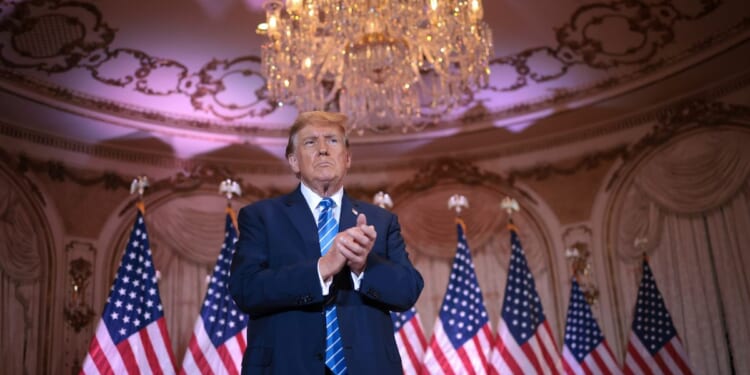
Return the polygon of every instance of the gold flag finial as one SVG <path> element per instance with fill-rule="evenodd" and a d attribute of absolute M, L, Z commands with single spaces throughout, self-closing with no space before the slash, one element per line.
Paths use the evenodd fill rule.
<path fill-rule="evenodd" d="M 469 202 L 465 195 L 455 194 L 449 198 L 448 203 L 448 208 L 455 210 L 456 214 L 460 216 L 462 210 L 469 207 Z"/>
<path fill-rule="evenodd" d="M 393 202 L 389 194 L 383 191 L 379 191 L 374 195 L 373 199 L 373 203 L 378 206 L 385 209 L 389 209 L 393 207 Z"/>
<path fill-rule="evenodd" d="M 234 195 L 241 196 L 242 194 L 241 188 L 238 182 L 229 178 L 227 178 L 220 183 L 218 192 L 226 197 L 227 201 L 227 206 L 226 210 L 230 217 L 235 228 L 239 228 L 236 214 L 232 208 L 231 201 Z"/>
<path fill-rule="evenodd" d="M 239 197 L 242 193 L 241 188 L 238 182 L 229 178 L 227 178 L 220 183 L 219 189 L 219 193 L 225 196 L 229 202 L 235 195 Z"/>
<path fill-rule="evenodd" d="M 143 201 L 143 196 L 145 191 L 149 186 L 148 176 L 143 175 L 137 177 L 132 181 L 130 190 L 130 194 L 138 194 L 139 198 L 136 204 L 141 213 L 145 215 L 145 205 Z"/>
<path fill-rule="evenodd" d="M 514 212 L 518 212 L 520 211 L 520 207 L 518 202 L 516 199 L 506 196 L 501 202 L 500 207 L 508 213 L 509 219 L 512 223 L 512 216 Z"/>

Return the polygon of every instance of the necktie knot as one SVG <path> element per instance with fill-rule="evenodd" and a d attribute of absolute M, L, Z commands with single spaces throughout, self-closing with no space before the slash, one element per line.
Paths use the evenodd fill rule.
<path fill-rule="evenodd" d="M 333 200 L 329 197 L 322 199 L 318 205 L 318 207 L 319 207 L 324 211 L 331 208 L 334 204 Z"/>

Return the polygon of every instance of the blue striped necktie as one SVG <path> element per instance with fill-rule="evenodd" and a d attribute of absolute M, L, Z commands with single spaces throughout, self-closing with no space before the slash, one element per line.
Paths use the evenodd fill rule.
<path fill-rule="evenodd" d="M 330 369 L 333 374 L 338 375 L 346 374 L 347 371 L 337 316 L 337 312 L 335 303 L 327 306 L 325 310 L 326 320 L 326 341 L 325 364 Z M 334 201 L 330 198 L 324 198 L 318 205 L 322 210 L 318 219 L 318 233 L 321 251 L 321 255 L 325 255 L 332 244 L 335 237 L 338 232 L 339 225 L 333 214 Z"/>

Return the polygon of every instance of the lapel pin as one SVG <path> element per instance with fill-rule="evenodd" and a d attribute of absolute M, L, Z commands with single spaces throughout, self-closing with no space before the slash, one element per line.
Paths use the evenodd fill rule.
<path fill-rule="evenodd" d="M 354 208 L 352 208 L 352 212 L 355 216 L 359 214 L 359 212 Z"/>

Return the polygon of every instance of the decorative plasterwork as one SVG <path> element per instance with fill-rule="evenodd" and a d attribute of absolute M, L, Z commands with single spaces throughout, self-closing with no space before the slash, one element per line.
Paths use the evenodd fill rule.
<path fill-rule="evenodd" d="M 570 17 L 568 23 L 556 29 L 557 45 L 528 48 L 521 52 L 513 55 L 499 58 L 492 61 L 498 68 L 504 65 L 513 67 L 517 75 L 514 83 L 503 86 L 490 86 L 492 91 L 514 91 L 526 86 L 531 82 L 543 82 L 557 79 L 565 75 L 573 65 L 583 64 L 592 68 L 606 70 L 626 65 L 642 65 L 648 63 L 663 48 L 675 40 L 675 23 L 700 19 L 719 7 L 722 2 L 715 0 L 703 1 L 699 10 L 691 13 L 685 12 L 670 1 L 662 2 L 623 1 L 618 1 L 591 3 L 580 6 Z M 609 26 L 631 34 L 630 39 L 634 41 L 628 46 L 617 46 L 612 36 L 597 31 Z M 539 69 L 540 62 L 545 62 L 546 70 Z"/>
<path fill-rule="evenodd" d="M 75 332 L 79 332 L 93 320 L 95 314 L 91 306 L 87 303 L 85 298 L 86 290 L 89 285 L 89 280 L 92 274 L 92 263 L 85 259 L 80 257 L 69 262 L 69 269 L 68 274 L 71 280 L 70 298 L 67 300 L 63 309 L 63 316 L 66 322 Z"/>
<path fill-rule="evenodd" d="M 0 161 L 12 166 L 18 173 L 22 175 L 30 171 L 45 174 L 53 181 L 70 181 L 80 186 L 88 186 L 101 185 L 107 190 L 129 189 L 132 181 L 133 176 L 126 176 L 113 172 L 96 172 L 84 171 L 67 166 L 62 162 L 36 160 L 23 154 L 16 157 L 12 156 L 0 147 Z M 226 168 L 211 164 L 201 164 L 196 166 L 188 172 L 178 172 L 172 177 L 151 181 L 149 188 L 149 194 L 165 191 L 182 193 L 196 191 L 206 185 L 218 186 L 220 182 L 228 178 L 234 178 L 234 174 Z M 240 185 L 244 195 L 259 198 L 263 198 L 280 194 L 282 191 L 273 188 L 261 189 L 251 183 L 244 183 L 240 177 L 237 181 Z M 128 205 L 128 210 L 133 205 Z"/>
<path fill-rule="evenodd" d="M 713 102 L 694 100 L 680 103 L 664 111 L 659 115 L 657 124 L 648 134 L 632 145 L 624 149 L 620 156 L 625 160 L 632 160 L 642 155 L 646 152 L 664 144 L 677 135 L 701 127 L 712 127 L 728 125 L 750 126 L 750 107 L 719 102 Z M 616 170 L 605 187 L 608 192 L 620 176 L 621 170 Z"/>
<path fill-rule="evenodd" d="M 265 80 L 260 73 L 259 57 L 250 55 L 227 59 L 213 59 L 192 72 L 186 63 L 148 53 L 135 47 L 113 47 L 118 32 L 106 22 L 106 16 L 93 4 L 60 1 L 0 2 L 0 15 L 9 15 L 0 26 L 0 40 L 10 41 L 0 48 L 0 62 L 11 70 L 0 70 L 0 78 L 45 96 L 81 107 L 141 121 L 179 128 L 274 136 L 279 136 L 278 130 L 242 121 L 254 118 L 263 118 L 277 110 L 276 105 L 266 100 Z M 446 123 L 438 126 L 455 126 L 461 123 L 475 123 L 527 113 L 551 105 L 592 95 L 635 80 L 674 63 L 684 61 L 688 56 L 721 44 L 750 28 L 750 20 L 746 19 L 686 50 L 669 56 L 660 56 L 658 52 L 675 41 L 675 25 L 704 18 L 723 4 L 720 0 L 702 1 L 698 9 L 688 11 L 673 2 L 638 2 L 622 0 L 581 5 L 569 16 L 569 21 L 556 29 L 557 44 L 527 48 L 519 52 L 492 60 L 493 78 L 487 93 L 516 91 L 535 83 L 550 82 L 564 77 L 573 66 L 580 65 L 601 71 L 612 71 L 606 79 L 579 87 L 557 88 L 551 95 L 526 102 L 516 102 L 511 107 L 488 110 L 480 94 L 467 98 L 467 110 L 456 123 Z M 109 86 L 135 91 L 148 96 L 183 96 L 195 110 L 212 116 L 215 120 L 186 116 L 129 105 L 97 97 L 18 73 L 18 68 L 50 74 L 60 74 L 75 69 L 88 70 L 92 79 Z M 253 82 L 242 102 L 221 100 L 228 87 L 236 87 L 241 79 L 244 85 Z M 626 31 L 630 44 L 624 45 L 605 29 Z M 632 67 L 625 71 L 617 68 Z"/>
<path fill-rule="evenodd" d="M 544 180 L 554 175 L 572 175 L 581 171 L 598 167 L 601 163 L 617 159 L 629 160 L 668 141 L 680 133 L 700 127 L 708 127 L 722 125 L 733 125 L 750 126 L 750 107 L 724 103 L 695 100 L 680 103 L 659 113 L 658 122 L 646 136 L 631 145 L 620 145 L 606 150 L 583 155 L 565 165 L 543 164 L 528 168 L 511 170 L 503 175 L 479 169 L 471 161 L 445 158 L 422 164 L 411 179 L 394 186 L 375 186 L 371 187 L 353 186 L 347 190 L 356 197 L 369 201 L 377 191 L 384 190 L 395 196 L 402 196 L 426 190 L 447 180 L 466 185 L 479 185 L 501 187 L 512 187 L 518 179 Z M 57 181 L 69 180 L 81 186 L 101 185 L 106 189 L 128 189 L 133 176 L 124 176 L 114 172 L 84 172 L 67 166 L 61 161 L 38 160 L 24 154 L 15 156 L 0 147 L 0 160 L 14 169 L 22 175 L 29 171 L 46 174 L 51 179 Z M 234 178 L 239 172 L 229 167 L 197 161 L 192 163 L 190 168 L 171 177 L 151 182 L 150 192 L 167 191 L 193 192 L 206 184 L 217 185 L 226 178 Z M 237 179 L 246 195 L 260 198 L 273 196 L 283 192 L 277 188 L 264 189 Z M 606 186 L 608 191 L 620 174 L 616 171 Z M 532 197 L 525 196 L 530 201 L 534 201 Z"/>

